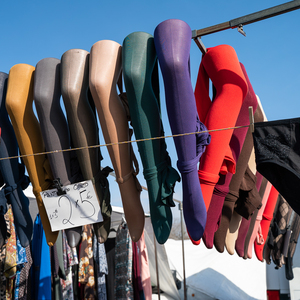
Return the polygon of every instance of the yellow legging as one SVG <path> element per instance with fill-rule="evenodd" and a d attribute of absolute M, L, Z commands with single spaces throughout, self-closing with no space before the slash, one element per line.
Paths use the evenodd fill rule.
<path fill-rule="evenodd" d="M 25 155 L 44 152 L 45 150 L 40 128 L 39 123 L 33 111 L 32 103 L 33 103 L 33 78 L 35 69 L 33 66 L 26 64 L 18 64 L 11 67 L 9 74 L 6 101 L 6 108 L 10 117 L 16 136 L 21 154 Z M 26 167 L 33 187 L 33 191 L 37 201 L 39 211 L 46 237 L 48 245 L 51 246 L 55 243 L 58 235 L 58 231 L 52 232 L 49 221 L 40 193 L 41 191 L 49 189 L 53 180 L 49 162 L 46 155 L 39 155 L 35 156 L 29 156 L 23 158 Z"/>

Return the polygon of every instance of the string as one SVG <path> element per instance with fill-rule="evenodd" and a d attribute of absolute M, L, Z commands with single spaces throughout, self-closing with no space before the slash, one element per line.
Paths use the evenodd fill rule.
<path fill-rule="evenodd" d="M 148 141 L 162 139 L 178 137 L 197 134 L 213 132 L 226 130 L 230 130 L 248 127 L 249 127 L 254 124 L 252 122 L 250 125 L 246 125 L 231 127 L 218 129 L 214 129 L 203 131 L 194 132 L 178 134 L 165 136 L 154 137 L 142 139 L 134 140 L 119 142 L 105 144 L 99 145 L 86 146 L 74 148 L 55 150 L 42 152 L 38 153 L 21 155 L 0 158 L 0 161 L 3 160 L 13 159 L 34 156 L 51 154 L 78 150 L 89 149 L 98 148 L 106 146 L 106 147 L 110 146 L 126 144 L 138 142 Z"/>

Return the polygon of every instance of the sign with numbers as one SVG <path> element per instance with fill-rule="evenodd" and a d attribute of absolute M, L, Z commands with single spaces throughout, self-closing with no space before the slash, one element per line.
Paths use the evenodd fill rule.
<path fill-rule="evenodd" d="M 103 221 L 101 211 L 94 187 L 90 179 L 89 180 L 61 187 L 67 193 L 62 195 L 57 195 L 58 189 L 53 189 L 40 192 L 50 223 L 52 231 L 56 231 L 75 227 L 99 222 Z"/>

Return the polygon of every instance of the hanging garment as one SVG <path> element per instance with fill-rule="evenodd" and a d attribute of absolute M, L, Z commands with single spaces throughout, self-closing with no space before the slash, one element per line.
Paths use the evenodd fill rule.
<path fill-rule="evenodd" d="M 63 294 L 62 287 L 60 282 L 61 280 L 60 279 L 66 280 L 66 274 L 64 265 L 63 252 L 63 242 L 62 231 L 60 231 L 57 239 L 55 244 L 50 249 L 51 254 L 52 282 L 52 288 L 55 300 L 62 300 L 63 298 Z"/>
<path fill-rule="evenodd" d="M 197 108 L 200 120 L 204 123 L 208 130 L 213 129 L 218 129 L 230 127 L 235 127 L 242 104 L 247 94 L 248 88 L 247 83 L 236 54 L 235 50 L 229 45 L 220 45 L 212 48 L 208 48 L 202 59 L 199 70 L 195 92 Z M 219 179 L 219 173 L 226 175 L 227 172 L 235 173 L 235 162 L 229 147 L 229 144 L 234 130 L 221 131 L 211 132 L 211 141 L 200 161 L 199 172 L 199 177 L 202 191 L 207 210 L 210 204 L 214 188 Z M 209 78 L 216 89 L 216 96 L 212 102 L 209 96 Z"/>
<path fill-rule="evenodd" d="M 138 252 L 139 257 L 140 261 L 141 277 L 144 295 L 145 296 L 145 300 L 151 300 L 152 298 L 152 291 L 150 273 L 149 263 L 147 247 L 146 246 L 144 232 L 143 233 L 139 241 L 137 242 Z"/>
<path fill-rule="evenodd" d="M 108 273 L 109 274 L 105 275 L 106 287 L 107 295 L 107 299 L 114 299 L 114 294 L 115 274 L 115 246 L 116 238 L 114 238 L 108 237 L 107 241 L 105 243 L 104 242 L 107 261 L 108 269 Z"/>
<path fill-rule="evenodd" d="M 33 187 L 33 191 L 37 200 L 40 217 L 43 223 L 43 226 L 48 244 L 53 245 L 57 239 L 58 232 L 52 232 L 49 221 L 40 192 L 50 188 L 53 179 L 48 159 L 47 159 L 46 155 L 31 156 L 35 153 L 41 153 L 45 151 L 39 124 L 32 107 L 33 99 L 33 76 L 35 68 L 32 66 L 25 64 L 19 64 L 14 66 L 10 69 L 7 89 L 6 102 L 6 108 L 11 120 L 16 136 L 20 150 L 20 153 L 24 155 L 30 155 L 23 158 L 31 182 Z"/>
<path fill-rule="evenodd" d="M 18 164 L 18 159 L 14 159 L 0 160 L 0 169 L 5 186 L 0 193 L 2 200 L 0 200 L 1 203 L 6 202 L 5 196 L 12 207 L 13 213 L 15 217 L 15 222 L 16 233 L 18 236 L 23 247 L 27 247 L 32 239 L 33 223 L 29 211 L 29 199 L 24 195 L 23 190 L 29 185 L 29 178 L 25 174 L 25 169 L 23 162 Z M 16 137 L 5 106 L 5 102 L 7 87 L 8 74 L 0 72 L 0 126 L 2 130 L 1 134 L 0 151 L 0 158 L 17 156 L 19 153 Z M 1 211 L 5 209 L 2 205 Z"/>
<path fill-rule="evenodd" d="M 6 300 L 6 285 L 7 281 L 6 277 L 4 273 L 4 269 L 6 254 L 6 246 L 7 240 L 10 235 L 10 227 L 9 216 L 7 212 L 4 216 L 4 218 L 6 226 L 7 234 L 3 244 L 0 248 L 0 299 L 2 300 Z"/>
<path fill-rule="evenodd" d="M 279 194 L 277 205 L 277 209 L 274 210 L 274 217 L 271 222 L 267 240 L 264 247 L 263 256 L 266 261 L 266 263 L 270 264 L 272 259 L 277 268 L 282 267 L 282 262 L 285 262 L 282 258 L 282 254 L 285 234 L 287 230 L 288 225 L 288 221 L 291 215 L 292 210 L 286 200 Z"/>
<path fill-rule="evenodd" d="M 198 117 L 191 81 L 189 64 L 190 58 L 191 36 L 191 30 L 188 24 L 183 21 L 175 19 L 169 19 L 159 24 L 156 28 L 154 34 L 154 41 L 161 71 L 164 79 L 164 83 L 166 98 L 167 111 L 170 124 L 173 135 L 196 132 L 207 131 L 206 127 L 200 121 Z M 191 240 L 198 241 L 202 237 L 206 222 L 206 210 L 197 174 L 197 165 L 203 152 L 210 141 L 210 136 L 207 132 L 198 134 L 188 135 L 173 138 L 178 156 L 177 166 L 182 176 L 183 200 L 183 210 L 186 226 Z"/>
<path fill-rule="evenodd" d="M 143 32 L 134 32 L 127 36 L 123 41 L 122 62 L 124 76 L 124 80 L 132 123 L 136 139 L 141 139 L 164 136 L 164 132 L 161 117 L 159 93 L 158 70 L 157 61 L 153 38 L 150 34 Z M 144 170 L 143 173 L 147 183 L 149 199 L 150 213 L 153 228 L 157 241 L 161 244 L 165 243 L 169 236 L 172 225 L 172 216 L 171 207 L 175 206 L 173 199 L 173 195 L 175 183 L 180 180 L 179 174 L 171 165 L 171 160 L 166 149 L 166 144 L 164 139 L 158 139 L 139 142 L 137 143 Z"/>
<path fill-rule="evenodd" d="M 263 251 L 264 247 L 268 234 L 271 221 L 273 218 L 273 214 L 278 198 L 278 191 L 272 186 L 269 197 L 263 212 L 262 217 L 260 224 L 261 228 L 261 240 L 255 240 L 254 247 L 257 258 L 261 261 L 263 261 Z"/>
<path fill-rule="evenodd" d="M 235 248 L 236 252 L 240 257 L 244 257 L 245 253 L 245 246 L 247 235 L 251 222 L 253 216 L 260 208 L 262 204 L 262 199 L 259 193 L 259 191 L 262 181 L 263 177 L 260 173 L 256 172 L 256 183 L 255 188 L 253 188 L 250 192 L 252 197 L 256 200 L 259 205 L 256 207 L 251 216 L 249 214 L 249 218 L 242 218 L 241 224 L 238 231 L 238 236 L 235 244 Z M 252 201 L 249 207 L 253 207 Z"/>
<path fill-rule="evenodd" d="M 6 243 L 5 257 L 3 273 L 6 278 L 6 287 L 5 291 L 6 299 L 9 299 L 7 300 L 13 299 L 13 292 L 14 280 L 17 270 L 17 251 L 16 238 L 13 215 L 11 207 L 9 207 L 7 211 L 7 215 L 6 217 L 8 220 L 9 224 L 8 226 L 10 230 L 10 235 Z"/>
<path fill-rule="evenodd" d="M 121 72 L 122 64 L 122 49 L 121 45 L 113 41 L 107 40 L 96 42 L 91 48 L 90 57 L 89 85 L 98 114 L 102 130 L 106 144 L 116 143 L 107 147 L 113 166 L 116 176 L 116 180 L 119 186 L 123 205 L 124 212 L 129 230 L 133 241 L 138 241 L 143 231 L 144 225 L 144 211 L 140 199 L 140 194 L 142 189 L 136 176 L 139 171 L 137 161 L 133 152 L 132 144 L 116 144 L 119 142 L 129 141 L 131 138 L 132 129 L 129 129 L 128 122 L 128 116 L 124 104 L 126 97 L 124 94 L 119 98 L 116 87 L 118 79 L 121 78 L 121 82 L 119 86 L 120 92 L 122 92 L 122 76 Z"/>
<path fill-rule="evenodd" d="M 82 239 L 79 257 L 79 269 L 78 273 L 79 273 L 78 281 L 83 287 L 84 293 L 83 291 L 84 300 L 91 300 L 96 299 L 95 280 L 94 264 L 93 249 L 93 240 L 92 225 L 83 225 Z"/>
<path fill-rule="evenodd" d="M 60 281 L 62 287 L 63 299 L 66 300 L 74 300 L 73 279 L 72 267 L 77 264 L 78 264 L 77 253 L 76 247 L 71 248 L 68 241 L 67 240 L 67 236 L 65 232 L 65 230 L 63 230 L 63 255 L 64 267 L 66 275 L 66 279 L 65 280 L 61 278 Z"/>
<path fill-rule="evenodd" d="M 287 254 L 285 254 L 285 272 L 287 280 L 291 280 L 294 278 L 292 266 L 293 266 L 293 258 L 296 248 L 300 232 L 300 216 L 295 213 L 291 215 L 292 220 L 291 227 L 287 231 L 291 231 L 290 238 L 286 240 L 287 246 Z"/>
<path fill-rule="evenodd" d="M 39 213 L 34 222 L 34 227 L 32 245 L 32 254 L 33 264 L 31 270 L 31 285 L 32 289 L 31 292 L 33 299 L 38 300 L 52 300 L 51 281 L 51 271 L 50 250 L 49 246 L 47 242 L 45 234 Z"/>
<path fill-rule="evenodd" d="M 97 299 L 100 300 L 105 300 L 107 299 L 106 282 L 105 278 L 108 273 L 108 268 L 104 243 L 100 244 L 97 240 L 96 236 L 94 236 L 93 247 L 93 251 L 95 267 L 95 275 L 96 281 Z"/>
<path fill-rule="evenodd" d="M 271 191 L 272 185 L 269 181 L 267 183 L 264 194 L 263 195 L 262 201 L 262 205 L 257 214 L 255 220 L 253 228 L 249 242 L 247 252 L 247 256 L 248 258 L 252 258 L 252 250 L 255 240 L 259 241 L 259 243 L 264 243 L 262 234 L 262 230 L 260 224 L 260 223 L 262 219 L 262 215 L 264 211 L 266 205 Z"/>
<path fill-rule="evenodd" d="M 19 292 L 18 299 L 23 300 L 31 299 L 31 293 L 30 289 L 31 289 L 30 283 L 30 279 L 29 274 L 30 276 L 30 271 L 32 264 L 33 260 L 32 262 L 31 251 L 30 246 L 27 246 L 25 249 L 27 262 L 25 262 L 21 271 L 20 275 L 20 279 Z"/>
<path fill-rule="evenodd" d="M 6 247 L 4 267 L 4 274 L 8 280 L 9 281 L 13 278 L 15 277 L 17 269 L 17 253 L 16 236 L 15 232 L 14 219 L 11 207 L 10 206 L 7 212 L 9 220 L 10 234 L 10 235 L 5 246 Z"/>
<path fill-rule="evenodd" d="M 257 166 L 257 169 L 263 176 L 267 178 L 283 197 L 285 198 L 296 213 L 300 214 L 300 203 L 297 196 L 300 190 L 300 186 L 299 182 L 300 176 L 300 150 L 298 137 L 300 133 L 300 118 L 294 118 L 296 119 L 291 119 L 272 121 L 255 124 L 255 128 L 253 136 Z"/>
<path fill-rule="evenodd" d="M 0 249 L 0 299 L 2 300 L 6 300 L 6 278 L 4 274 L 4 267 L 5 255 L 6 247 L 4 246 L 3 245 Z"/>
<path fill-rule="evenodd" d="M 37 63 L 34 74 L 34 99 L 37 113 L 40 123 L 41 131 L 46 151 L 52 151 L 66 149 L 70 149 L 70 138 L 68 126 L 60 104 L 61 89 L 60 88 L 60 60 L 53 58 L 44 58 Z M 68 151 L 63 152 L 58 152 L 47 154 L 54 179 L 55 178 L 59 178 L 63 186 L 78 182 L 82 180 L 80 172 L 74 174 L 71 172 L 75 169 L 80 170 L 78 168 L 71 167 L 72 152 Z M 81 226 L 66 230 L 69 242 L 72 247 L 77 246 L 81 238 Z M 73 159 L 72 164 L 75 164 Z"/>
<path fill-rule="evenodd" d="M 256 223 L 256 219 L 259 211 L 261 208 L 259 210 L 257 209 L 256 209 L 251 218 L 250 224 L 248 229 L 244 244 L 244 254 L 243 258 L 246 259 L 248 258 L 248 248 L 250 249 L 249 252 L 252 257 L 252 244 L 250 248 L 249 245 L 250 241 L 253 231 L 254 231 L 254 227 Z M 258 173 L 262 178 L 261 187 L 260 185 L 259 192 L 260 197 L 262 200 L 262 206 L 263 204 L 263 199 L 266 188 L 268 182 L 266 178 L 265 178 L 259 173 Z"/>
<path fill-rule="evenodd" d="M 132 281 L 132 243 L 126 223 L 121 223 L 118 228 L 116 237 L 115 254 L 115 281 L 114 286 L 115 292 L 114 299 L 123 300 L 133 300 L 134 298 L 133 288 Z"/>
<path fill-rule="evenodd" d="M 233 211 L 228 230 L 226 236 L 225 243 L 226 249 L 228 253 L 233 254 L 236 247 L 236 241 L 238 237 L 239 229 L 243 218 L 249 219 L 253 212 L 261 207 L 261 199 L 255 186 L 256 182 L 256 177 L 252 172 L 248 163 L 248 166 L 244 175 L 239 191 L 239 197 L 235 203 L 235 207 Z"/>
<path fill-rule="evenodd" d="M 219 227 L 214 236 L 214 244 L 218 252 L 224 252 L 225 241 L 227 233 L 231 219 L 234 209 L 235 203 L 239 196 L 239 189 L 244 175 L 247 168 L 252 149 L 253 149 L 253 142 L 250 128 L 247 133 L 239 158 L 236 168 L 236 173 L 233 175 L 229 185 L 229 192 L 226 196 L 224 202 L 222 210 L 222 214 Z M 263 119 L 263 115 L 259 105 L 255 112 L 254 117 L 254 121 L 260 121 Z"/>
<path fill-rule="evenodd" d="M 112 170 L 107 167 L 102 170 L 100 164 L 102 157 L 99 147 L 86 148 L 89 146 L 99 145 L 99 136 L 94 104 L 88 92 L 89 82 L 89 52 L 79 49 L 72 49 L 65 52 L 61 58 L 61 89 L 63 100 L 66 110 L 68 123 L 72 141 L 71 146 L 77 148 L 83 147 L 85 149 L 76 150 L 76 152 L 84 180 L 92 180 L 100 203 L 101 212 L 103 217 L 103 222 L 93 224 L 94 230 L 100 242 L 105 242 L 110 228 L 110 221 L 111 211 L 109 186 L 107 176 Z"/>
<path fill-rule="evenodd" d="M 138 244 L 132 241 L 133 263 L 133 270 L 132 274 L 133 276 L 132 283 L 133 281 L 134 299 L 137 300 L 145 300 L 141 279 L 140 265 L 139 260 L 137 245 Z"/>
<path fill-rule="evenodd" d="M 24 267 L 24 265 L 28 262 L 27 260 L 26 249 L 23 247 L 22 246 L 19 239 L 17 235 L 16 236 L 17 254 L 17 262 L 16 260 L 17 269 L 15 278 L 14 289 L 14 299 L 19 299 L 19 290 L 22 285 L 21 278 L 21 272 Z"/>
<path fill-rule="evenodd" d="M 7 209 L 5 208 L 5 210 L 1 210 L 0 217 L 0 248 L 2 248 L 5 244 L 7 238 L 7 234 L 8 234 L 5 220 L 4 215 L 5 214 L 1 214 Z M 5 206 L 3 206 L 4 208 L 6 205 L 6 199 L 3 201 L 5 202 Z"/>
<path fill-rule="evenodd" d="M 205 229 L 203 236 L 203 241 L 207 248 L 211 249 L 213 245 L 214 234 L 218 228 L 222 212 L 222 209 L 225 198 L 229 191 L 229 187 L 233 174 L 229 172 L 225 175 L 220 174 L 220 177 L 214 189 L 212 197 L 207 213 L 207 221 Z M 246 72 L 245 67 L 240 63 L 242 70 L 248 85 L 248 92 L 244 100 L 236 122 L 235 126 L 239 126 L 250 125 L 248 107 L 251 106 L 253 107 L 253 112 L 255 113 L 258 104 L 257 99 L 249 79 Z M 233 158 L 236 161 L 238 161 L 248 129 L 247 127 L 243 128 L 238 128 L 234 130 L 230 142 L 230 148 L 232 152 Z"/>

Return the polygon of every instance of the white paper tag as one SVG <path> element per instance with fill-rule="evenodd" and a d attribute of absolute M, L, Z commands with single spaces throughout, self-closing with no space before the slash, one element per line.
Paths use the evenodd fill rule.
<path fill-rule="evenodd" d="M 66 194 L 62 195 L 57 195 L 57 189 L 53 189 L 40 192 L 50 223 L 52 231 L 56 231 L 75 227 L 100 222 L 104 221 L 101 212 L 101 211 L 94 187 L 90 179 L 89 180 L 62 187 L 62 190 L 66 191 Z"/>

